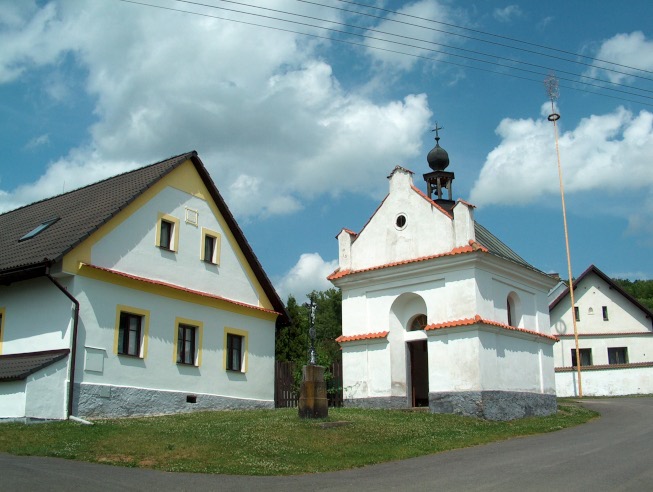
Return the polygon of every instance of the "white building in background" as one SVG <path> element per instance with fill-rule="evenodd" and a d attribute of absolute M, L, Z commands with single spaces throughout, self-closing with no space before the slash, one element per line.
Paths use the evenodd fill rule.
<path fill-rule="evenodd" d="M 191 152 L 0 215 L 0 352 L 0 418 L 62 419 L 70 416 L 99 417 L 158 414 L 207 409 L 273 407 L 275 327 L 288 314 L 196 152 Z"/>
<path fill-rule="evenodd" d="M 546 415 L 556 411 L 553 348 L 556 338 L 550 335 L 547 293 L 558 281 L 531 266 L 474 220 L 474 206 L 461 200 L 454 202 L 451 197 L 454 174 L 445 170 L 449 163 L 449 155 L 440 147 L 436 136 L 436 147 L 429 153 L 428 161 L 432 171 L 424 175 L 427 190 L 425 194 L 414 185 L 412 171 L 397 166 L 389 176 L 389 193 L 359 234 L 343 228 L 339 235 L 339 268 L 328 278 L 343 291 L 343 334 L 338 340 L 342 346 L 344 396 L 348 405 L 378 407 L 429 406 L 431 411 L 480 416 L 489 419 L 510 419 L 530 415 Z"/>
<path fill-rule="evenodd" d="M 584 396 L 647 394 L 653 393 L 653 313 L 626 292 L 595 266 L 591 266 L 574 281 L 574 294 L 575 304 L 573 312 L 576 317 L 580 354 L 582 390 Z M 551 334 L 561 339 L 554 349 L 556 380 L 556 389 L 558 396 L 578 396 L 575 342 L 569 288 L 563 284 L 550 293 Z"/>

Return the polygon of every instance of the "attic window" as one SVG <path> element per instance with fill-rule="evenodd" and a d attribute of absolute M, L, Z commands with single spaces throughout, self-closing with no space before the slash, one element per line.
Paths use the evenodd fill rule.
<path fill-rule="evenodd" d="M 403 214 L 399 214 L 396 218 L 395 225 L 397 229 L 402 230 L 405 228 L 407 220 L 405 215 Z"/>
<path fill-rule="evenodd" d="M 42 223 L 20 238 L 19 241 L 22 241 L 30 239 L 34 237 L 40 233 L 59 220 L 59 216 L 46 221 Z"/>

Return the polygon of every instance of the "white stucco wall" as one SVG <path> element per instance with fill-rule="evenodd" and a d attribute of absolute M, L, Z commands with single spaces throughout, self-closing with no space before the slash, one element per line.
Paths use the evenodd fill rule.
<path fill-rule="evenodd" d="M 247 399 L 274 400 L 274 348 L 275 326 L 274 321 L 178 300 L 82 277 L 76 277 L 75 288 L 82 307 L 76 382 L 200 393 Z M 121 356 L 114 353 L 114 340 L 117 305 L 150 311 L 147 355 L 143 358 Z M 174 349 L 177 333 L 175 321 L 179 317 L 199 322 L 204 326 L 201 347 L 202 359 L 200 367 L 177 364 Z M 244 374 L 225 370 L 223 362 L 225 327 L 246 331 L 248 336 L 247 370 Z M 103 359 L 101 371 L 90 369 L 85 360 L 88 350 Z"/>
<path fill-rule="evenodd" d="M 255 305 L 259 305 L 259 297 L 234 249 L 236 243 L 229 241 L 230 234 L 224 230 L 207 201 L 185 192 L 171 187 L 166 187 L 159 193 L 94 245 L 92 249 L 92 264 L 174 284 Z M 166 251 L 156 246 L 156 227 L 160 212 L 179 219 L 179 242 L 176 252 Z M 220 245 L 219 266 L 201 262 L 202 238 L 202 227 L 219 233 L 221 237 Z M 185 222 L 186 208 L 198 211 L 198 226 Z"/>
<path fill-rule="evenodd" d="M 574 291 L 576 304 L 579 309 L 580 319 L 576 322 L 580 349 L 591 349 L 592 366 L 609 366 L 608 349 L 625 347 L 627 351 L 628 363 L 632 364 L 653 362 L 653 331 L 651 321 L 647 314 L 620 293 L 594 272 L 590 270 L 578 283 Z M 593 370 L 589 369 L 581 371 L 583 394 L 589 396 L 640 394 L 653 392 L 653 367 L 628 367 L 624 368 Z M 575 352 L 575 344 L 570 296 L 568 295 L 551 310 L 551 334 L 562 337 L 554 349 L 555 367 L 572 367 L 572 352 Z M 561 396 L 576 396 L 578 392 L 576 381 L 577 376 L 574 372 L 555 372 L 557 392 Z M 603 317 L 603 306 L 608 308 L 608 320 Z M 551 301 L 556 297 L 553 293 Z"/>
<path fill-rule="evenodd" d="M 455 243 L 454 225 L 451 218 L 421 196 L 411 188 L 412 178 L 406 171 L 398 170 L 393 173 L 390 179 L 390 193 L 360 233 L 351 246 L 351 268 L 356 270 L 389 263 L 447 252 L 453 250 Z M 398 227 L 396 221 L 399 215 L 407 217 L 405 227 Z"/>
<path fill-rule="evenodd" d="M 62 419 L 66 418 L 67 392 L 68 356 L 39 371 L 27 377 L 25 384 L 26 396 L 25 399 L 25 412 L 24 416 L 31 418 L 46 419 Z"/>
<path fill-rule="evenodd" d="M 25 417 L 26 398 L 25 387 L 25 380 L 13 381 L 0 384 L 0 418 L 18 418 Z"/>
<path fill-rule="evenodd" d="M 628 368 L 580 371 L 584 396 L 607 396 L 641 394 L 653 394 L 653 367 L 632 367 Z M 573 397 L 578 395 L 577 375 L 576 371 L 556 372 L 556 392 L 559 397 Z"/>
<path fill-rule="evenodd" d="M 389 344 L 385 339 L 353 342 L 344 344 L 342 352 L 343 366 L 348 368 L 343 373 L 343 395 L 345 399 L 360 398 L 366 398 L 387 397 L 392 395 L 391 384 L 391 372 Z"/>
<path fill-rule="evenodd" d="M 73 303 L 47 278 L 39 278 L 15 283 L 10 286 L 0 286 L 0 305 L 5 308 L 4 321 L 4 332 L 2 336 L 2 354 L 9 354 L 70 348 L 70 334 L 72 330 L 74 307 Z M 68 285 L 68 280 L 60 279 L 64 286 Z"/>

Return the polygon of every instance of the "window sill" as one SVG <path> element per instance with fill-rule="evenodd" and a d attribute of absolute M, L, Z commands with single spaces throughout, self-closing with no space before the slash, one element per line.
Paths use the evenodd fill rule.
<path fill-rule="evenodd" d="M 131 358 L 136 359 L 142 359 L 144 358 L 140 355 L 138 355 L 123 353 L 117 353 L 118 356 Z"/>

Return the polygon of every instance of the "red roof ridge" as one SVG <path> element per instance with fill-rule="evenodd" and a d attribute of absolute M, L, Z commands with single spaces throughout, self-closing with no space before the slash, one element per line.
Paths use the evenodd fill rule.
<path fill-rule="evenodd" d="M 457 203 L 462 203 L 468 206 L 473 208 L 477 208 L 474 204 L 470 204 L 472 203 L 466 201 L 466 200 L 458 198 Z"/>
<path fill-rule="evenodd" d="M 364 334 L 360 334 L 348 336 L 340 335 L 335 341 L 339 343 L 343 343 L 348 342 L 362 340 L 386 338 L 390 331 L 383 331 L 381 332 L 370 333 Z"/>
<path fill-rule="evenodd" d="M 538 336 L 556 341 L 560 341 L 557 337 L 527 329 L 515 327 L 504 323 L 486 319 L 477 314 L 472 318 L 465 318 L 457 320 L 453 320 L 440 323 L 432 324 L 427 325 L 424 329 L 426 331 L 451 328 L 462 326 L 469 326 L 477 324 L 483 324 L 495 326 L 505 329 Z"/>
<path fill-rule="evenodd" d="M 457 247 L 448 252 L 435 254 L 412 259 L 402 260 L 385 264 L 365 268 L 357 270 L 347 269 L 341 271 L 337 270 L 327 277 L 328 280 L 335 280 L 351 274 L 354 274 L 383 269 L 391 267 L 425 261 L 441 257 L 451 256 L 461 254 L 473 253 L 478 251 L 483 252 L 488 252 L 488 250 L 480 244 L 470 240 L 470 245 Z"/>
<path fill-rule="evenodd" d="M 226 302 L 232 304 L 273 314 L 281 315 L 283 314 L 276 311 L 220 296 L 202 291 L 191 289 L 167 282 L 142 277 L 108 268 L 85 263 L 79 264 L 83 267 L 106 272 L 129 279 L 170 288 L 179 291 Z"/>
<path fill-rule="evenodd" d="M 414 191 L 433 206 L 435 207 L 451 219 L 453 219 L 453 215 L 439 205 L 413 184 L 411 187 Z"/>

